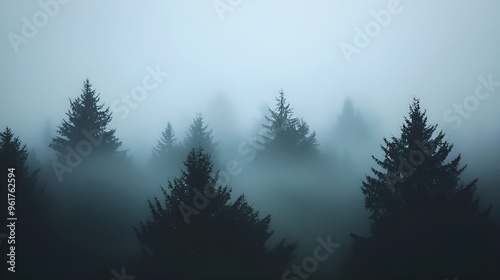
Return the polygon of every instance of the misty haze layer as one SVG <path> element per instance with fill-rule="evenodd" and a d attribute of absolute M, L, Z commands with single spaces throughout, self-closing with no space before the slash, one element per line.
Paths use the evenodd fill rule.
<path fill-rule="evenodd" d="M 44 0 L 38 1 L 0 1 L 0 85 L 0 153 L 7 190 L 2 192 L 0 242 L 1 260 L 12 251 L 7 245 L 13 230 L 4 227 L 13 190 L 6 181 L 16 176 L 19 208 L 17 275 L 2 265 L 2 276 L 19 279 L 125 279 L 128 274 L 139 279 L 220 279 L 437 279 L 498 279 L 500 272 L 500 195 L 498 174 L 500 163 L 500 51 L 500 3 L 496 1 L 355 1 L 249 1 L 239 0 L 179 1 L 83 1 Z M 455 245 L 465 241 L 463 257 L 456 257 Z"/>

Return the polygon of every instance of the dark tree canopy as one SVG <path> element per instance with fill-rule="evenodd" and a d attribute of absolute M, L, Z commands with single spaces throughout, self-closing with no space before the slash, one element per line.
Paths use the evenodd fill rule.
<path fill-rule="evenodd" d="M 413 214 L 424 206 L 428 209 L 432 206 L 442 205 L 446 202 L 460 198 L 461 202 L 473 204 L 477 203 L 473 198 L 477 180 L 464 185 L 460 180 L 460 176 L 466 167 L 460 167 L 460 154 L 446 163 L 446 159 L 454 146 L 444 141 L 445 134 L 441 131 L 434 137 L 437 125 L 427 125 L 426 113 L 421 111 L 419 100 L 415 99 L 410 108 L 409 117 L 405 119 L 400 138 L 393 137 L 389 140 L 384 138 L 385 144 L 382 148 L 386 157 L 382 160 L 372 157 L 380 168 L 384 171 L 373 170 L 375 177 L 367 176 L 362 186 L 363 193 L 366 197 L 366 206 L 372 213 L 371 217 L 375 228 L 385 219 L 393 215 L 400 215 L 403 211 L 407 214 Z"/>
<path fill-rule="evenodd" d="M 498 232 L 488 219 L 489 209 L 480 212 L 478 200 L 474 198 L 477 179 L 465 184 L 461 183 L 460 176 L 466 167 L 460 167 L 460 156 L 447 160 L 453 146 L 444 141 L 444 132 L 435 133 L 437 126 L 427 124 L 426 112 L 421 110 L 419 100 L 415 99 L 410 106 L 409 115 L 404 121 L 400 137 L 385 139 L 382 148 L 385 155 L 384 159 L 373 158 L 381 170 L 371 168 L 375 176 L 367 176 L 362 183 L 362 191 L 365 196 L 365 207 L 371 211 L 372 237 L 365 238 L 354 235 L 353 255 L 344 275 L 345 279 L 443 279 L 458 276 L 458 279 L 498 279 L 498 275 L 494 275 L 494 258 L 492 254 L 498 244 Z"/>
<path fill-rule="evenodd" d="M 313 153 L 317 152 L 318 142 L 317 142 L 315 132 L 310 132 L 310 128 L 306 122 L 293 116 L 293 110 L 287 102 L 283 91 L 281 90 L 276 100 L 277 101 L 276 108 L 273 110 L 269 108 L 270 117 L 265 117 L 270 124 L 262 124 L 268 131 L 268 136 L 266 137 L 267 149 L 271 152 L 276 152 L 282 154 L 292 155 Z"/>
<path fill-rule="evenodd" d="M 38 184 L 37 177 L 38 170 L 31 171 L 27 161 L 29 154 L 26 145 L 21 143 L 20 139 L 14 135 L 10 128 L 7 127 L 4 132 L 0 132 L 0 167 L 1 173 L 0 177 L 3 183 L 0 205 L 0 219 L 5 222 L 7 218 L 18 218 L 15 222 L 16 243 L 8 243 L 16 246 L 17 257 L 17 262 L 32 268 L 33 269 L 17 269 L 14 279 L 33 279 L 42 275 L 42 270 L 43 264 L 48 264 L 39 259 L 44 256 L 45 249 L 43 241 L 45 223 L 46 211 L 45 211 L 47 203 L 45 193 L 45 186 Z M 13 276 L 13 272 L 7 272 L 4 262 L 1 266 L 0 276 L 8 277 L 4 273 L 8 273 L 10 278 Z M 2 229 L 0 233 L 7 231 Z"/>
<path fill-rule="evenodd" d="M 9 168 L 15 168 L 17 173 L 25 177 L 28 173 L 28 167 L 26 163 L 28 156 L 27 146 L 22 144 L 19 137 L 15 137 L 11 129 L 7 127 L 4 132 L 0 133 L 0 156 L 2 167 Z"/>
<path fill-rule="evenodd" d="M 201 148 L 208 153 L 214 156 L 217 148 L 217 143 L 213 141 L 212 130 L 208 128 L 208 125 L 205 125 L 204 119 L 202 113 L 197 113 L 190 126 L 187 134 L 184 140 L 183 146 L 187 152 L 194 148 Z"/>
<path fill-rule="evenodd" d="M 28 160 L 29 155 L 26 144 L 23 145 L 18 137 L 15 137 L 11 129 L 7 127 L 5 131 L 0 134 L 0 165 L 2 173 L 3 182 L 7 182 L 9 178 L 7 173 L 9 168 L 14 168 L 16 197 L 19 203 L 19 209 L 28 209 L 41 201 L 39 198 L 43 190 L 43 186 L 38 186 L 36 177 L 39 170 L 30 171 L 27 159 Z M 31 219 L 38 213 L 30 213 L 26 219 Z M 6 207 L 2 208 L 2 214 L 8 208 Z"/>
<path fill-rule="evenodd" d="M 231 203 L 231 190 L 226 186 L 218 186 L 218 173 L 213 174 L 210 156 L 201 149 L 191 149 L 184 164 L 185 168 L 180 177 L 168 182 L 168 191 L 162 188 L 164 199 L 163 203 L 157 198 L 148 202 L 153 216 L 145 223 L 141 223 L 140 229 L 135 229 L 143 247 L 148 266 L 145 270 L 151 278 L 167 275 L 177 279 L 278 279 L 288 263 L 292 260 L 296 244 L 285 245 L 284 240 L 277 246 L 270 250 L 265 245 L 273 233 L 269 228 L 271 217 L 259 218 L 259 212 L 250 207 L 243 194 Z"/>
<path fill-rule="evenodd" d="M 86 79 L 82 90 L 82 94 L 74 100 L 70 100 L 70 109 L 66 114 L 68 119 L 63 120 L 62 124 L 58 127 L 58 136 L 52 139 L 51 148 L 56 151 L 59 159 L 64 158 L 68 153 L 68 149 L 75 149 L 83 140 L 91 144 L 93 153 L 98 152 L 115 153 L 122 154 L 118 150 L 122 143 L 115 137 L 115 129 L 107 129 L 108 126 L 112 119 L 112 115 L 108 108 L 104 108 L 104 104 L 99 104 L 100 99 L 99 94 L 97 94 L 90 83 L 89 79 Z"/>

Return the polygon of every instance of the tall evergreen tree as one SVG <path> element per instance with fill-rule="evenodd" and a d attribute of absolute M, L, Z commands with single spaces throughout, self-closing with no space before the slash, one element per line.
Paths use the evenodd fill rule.
<path fill-rule="evenodd" d="M 187 134 L 184 140 L 184 147 L 187 152 L 194 148 L 201 148 L 208 153 L 214 157 L 217 147 L 217 142 L 213 142 L 212 129 L 208 130 L 208 125 L 205 125 L 204 119 L 202 113 L 197 113 L 190 126 Z"/>
<path fill-rule="evenodd" d="M 164 207 L 158 198 L 148 202 L 153 216 L 145 223 L 141 223 L 140 230 L 136 228 L 137 236 L 143 246 L 145 256 L 149 265 L 145 270 L 151 279 L 158 279 L 167 275 L 176 279 L 278 279 L 288 263 L 292 260 L 296 244 L 285 244 L 284 240 L 270 251 L 265 244 L 271 236 L 270 217 L 260 218 L 259 213 L 250 206 L 243 195 L 231 202 L 231 189 L 218 185 L 218 172 L 213 175 L 210 156 L 201 149 L 192 149 L 185 160 L 185 169 L 180 177 L 168 182 L 168 191 L 163 188 Z"/>
<path fill-rule="evenodd" d="M 85 79 L 81 95 L 74 100 L 70 100 L 70 109 L 66 114 L 68 118 L 58 127 L 58 136 L 52 139 L 50 146 L 57 154 L 59 159 L 63 159 L 68 153 L 70 149 L 74 149 L 84 141 L 92 144 L 92 152 L 104 152 L 121 154 L 124 152 L 117 152 L 122 143 L 115 137 L 115 129 L 107 129 L 108 126 L 112 119 L 112 115 L 108 108 L 104 108 L 104 104 L 99 104 L 100 96 L 96 93 L 88 79 Z"/>
<path fill-rule="evenodd" d="M 270 117 L 265 116 L 269 124 L 262 124 L 268 131 L 268 136 L 266 137 L 267 148 L 272 152 L 291 154 L 296 154 L 313 153 L 317 151 L 317 147 L 318 145 L 315 132 L 311 133 L 308 124 L 302 120 L 293 116 L 293 111 L 286 99 L 283 91 L 281 90 L 278 97 L 276 99 L 277 102 L 275 110 L 269 109 Z"/>
<path fill-rule="evenodd" d="M 400 137 L 384 138 L 382 149 L 386 156 L 383 160 L 372 157 L 381 170 L 371 168 L 375 176 L 367 176 L 362 183 L 362 191 L 365 196 L 365 206 L 371 213 L 372 237 L 365 238 L 354 235 L 353 256 L 345 270 L 344 279 L 443 279 L 458 276 L 458 279 L 500 279 L 494 263 L 499 261 L 499 247 L 498 230 L 488 218 L 490 210 L 480 211 L 478 200 L 474 198 L 477 179 L 466 184 L 462 183 L 460 177 L 466 167 L 460 167 L 461 156 L 447 160 L 453 146 L 445 141 L 443 132 L 436 133 L 437 125 L 427 125 L 426 112 L 421 110 L 419 100 L 414 99 L 403 125 Z"/>

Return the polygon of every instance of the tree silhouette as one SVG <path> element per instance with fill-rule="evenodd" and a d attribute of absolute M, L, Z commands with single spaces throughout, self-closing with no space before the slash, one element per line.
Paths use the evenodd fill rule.
<path fill-rule="evenodd" d="M 499 279 L 493 263 L 498 260 L 498 232 L 493 223 L 488 220 L 491 207 L 484 211 L 480 211 L 478 200 L 474 198 L 477 179 L 467 184 L 461 183 L 460 176 L 466 168 L 460 166 L 461 155 L 446 161 L 453 147 L 444 140 L 445 135 L 442 131 L 435 135 L 437 125 L 427 125 L 426 112 L 421 110 L 419 99 L 414 99 L 409 111 L 409 117 L 405 118 L 400 137 L 384 138 L 382 149 L 386 157 L 382 160 L 372 157 L 382 170 L 371 169 L 375 176 L 367 176 L 362 183 L 362 191 L 365 196 L 365 206 L 371 213 L 372 237 L 366 238 L 354 235 L 353 254 L 343 273 L 344 279 L 441 279 L 453 277 L 457 274 L 459 279 Z"/>
<path fill-rule="evenodd" d="M 268 136 L 266 136 L 267 149 L 271 152 L 276 152 L 282 154 L 286 154 L 290 155 L 299 154 L 316 153 L 318 145 L 315 132 L 311 133 L 308 124 L 302 120 L 293 116 L 293 111 L 286 99 L 283 91 L 281 90 L 278 97 L 276 99 L 277 102 L 275 110 L 269 109 L 271 116 L 266 118 L 269 124 L 262 124 L 268 131 Z"/>
<path fill-rule="evenodd" d="M 339 146 L 339 148 L 346 150 L 347 149 L 352 149 L 353 146 L 357 146 L 359 149 L 359 145 L 366 143 L 370 135 L 369 130 L 360 112 L 355 108 L 351 99 L 350 98 L 346 98 L 343 105 L 342 113 L 338 117 L 336 124 L 334 128 L 335 144 Z"/>
<path fill-rule="evenodd" d="M 218 172 L 213 175 L 210 156 L 201 149 L 191 149 L 184 164 L 185 168 L 180 177 L 168 182 L 168 192 L 163 187 L 164 207 L 156 196 L 153 201 L 149 201 L 152 217 L 145 223 L 141 223 L 140 230 L 134 227 L 143 248 L 148 265 L 145 269 L 147 276 L 154 280 L 167 275 L 175 279 L 257 279 L 278 278 L 292 259 L 296 244 L 285 244 L 284 240 L 271 250 L 266 247 L 266 243 L 274 232 L 269 230 L 271 217 L 260 218 L 259 213 L 250 206 L 243 195 L 231 202 L 231 190 L 226 186 L 218 186 Z"/>
<path fill-rule="evenodd" d="M 162 137 L 158 142 L 157 146 L 153 149 L 152 164 L 162 171 L 166 168 L 170 170 L 180 165 L 178 163 L 182 163 L 181 154 L 181 146 L 177 143 L 177 139 L 174 132 L 173 127 L 169 121 L 166 128 L 162 133 Z"/>
<path fill-rule="evenodd" d="M 208 125 L 205 125 L 203 116 L 201 113 L 197 113 L 190 126 L 187 134 L 184 140 L 183 146 L 187 152 L 194 148 L 201 148 L 205 151 L 213 156 L 216 151 L 217 147 L 217 143 L 213 141 L 212 130 L 208 130 Z"/>
<path fill-rule="evenodd" d="M 5 131 L 0 134 L 0 165 L 2 173 L 3 182 L 7 182 L 10 178 L 8 174 L 8 169 L 14 168 L 15 189 L 16 199 L 19 204 L 17 214 L 29 214 L 23 219 L 31 219 L 35 221 L 37 213 L 29 213 L 30 206 L 35 209 L 40 205 L 35 205 L 41 202 L 40 196 L 43 192 L 44 186 L 38 186 L 36 177 L 39 170 L 30 171 L 27 161 L 29 156 L 27 146 L 22 144 L 18 137 L 15 137 L 10 128 L 7 127 Z M 2 212 L 5 213 L 7 207 L 2 208 Z"/>
<path fill-rule="evenodd" d="M 18 137 L 15 137 L 11 129 L 7 127 L 4 132 L 0 133 L 0 166 L 2 182 L 10 183 L 3 188 L 0 205 L 1 213 L 0 217 L 3 222 L 10 218 L 15 218 L 18 220 L 8 221 L 7 224 L 15 223 L 15 243 L 10 240 L 0 245 L 0 248 L 15 246 L 16 258 L 16 263 L 21 264 L 16 266 L 16 273 L 8 272 L 4 262 L 1 268 L 2 279 L 8 279 L 4 273 L 9 273 L 9 279 L 31 279 L 44 275 L 44 267 L 49 264 L 43 261 L 46 251 L 44 240 L 46 224 L 46 213 L 47 199 L 45 195 L 45 185 L 40 185 L 37 181 L 37 176 L 38 170 L 31 171 L 27 161 L 29 154 L 26 145 L 21 143 Z M 8 228 L 0 230 L 0 234 L 8 230 Z M 30 267 L 30 269 L 25 269 L 25 267 Z"/>
<path fill-rule="evenodd" d="M 89 79 L 85 79 L 82 94 L 74 100 L 70 100 L 70 109 L 66 114 L 69 120 L 63 120 L 62 124 L 58 127 L 58 136 L 52 139 L 50 147 L 56 151 L 59 159 L 64 159 L 68 153 L 70 149 L 75 149 L 84 142 L 92 144 L 91 148 L 93 152 L 102 152 L 123 154 L 123 152 L 117 152 L 122 143 L 115 137 L 115 129 L 106 129 L 112 119 L 112 115 L 108 108 L 104 108 L 104 104 L 99 104 L 100 97 L 95 91 L 90 83 Z"/>

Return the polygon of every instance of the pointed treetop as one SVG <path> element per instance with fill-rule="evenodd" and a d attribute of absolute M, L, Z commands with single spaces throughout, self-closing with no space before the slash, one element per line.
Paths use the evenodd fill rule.
<path fill-rule="evenodd" d="M 162 131 L 162 136 L 157 145 L 154 149 L 153 151 L 153 155 L 157 157 L 172 156 L 171 153 L 178 148 L 177 147 L 177 139 L 174 132 L 173 127 L 170 121 L 168 121 L 167 126 L 163 132 Z"/>
<path fill-rule="evenodd" d="M 304 152 L 315 152 L 318 145 L 315 136 L 315 132 L 310 132 L 309 127 L 303 120 L 293 116 L 293 111 L 291 108 L 289 103 L 287 103 L 283 90 L 281 90 L 278 97 L 276 99 L 277 102 L 275 110 L 268 109 L 271 115 L 265 119 L 270 123 L 268 125 L 264 124 L 262 126 L 268 129 L 267 145 L 273 147 L 271 150 L 279 150 L 289 152 L 293 154 L 301 154 Z"/>
<path fill-rule="evenodd" d="M 58 127 L 58 131 L 59 136 L 53 138 L 50 147 L 57 152 L 59 158 L 65 158 L 68 152 L 67 147 L 74 149 L 77 145 L 83 141 L 88 141 L 93 138 L 93 151 L 98 150 L 102 151 L 123 153 L 117 151 L 121 144 L 114 134 L 116 129 L 106 129 L 112 119 L 112 114 L 108 107 L 104 109 L 104 104 L 99 104 L 100 97 L 93 88 L 88 78 L 84 81 L 81 95 L 73 100 L 70 99 L 70 108 L 66 114 L 68 119 L 63 120 L 62 124 Z"/>
<path fill-rule="evenodd" d="M 462 195 L 471 199 L 475 189 L 476 179 L 465 185 L 461 183 L 460 176 L 466 167 L 460 167 L 461 155 L 447 161 L 447 157 L 454 146 L 444 141 L 445 134 L 441 131 L 438 135 L 433 136 L 437 125 L 427 125 L 426 112 L 421 110 L 419 100 L 415 98 L 410 106 L 409 115 L 405 118 L 400 137 L 384 138 L 383 150 L 385 155 L 385 159 L 379 159 L 372 156 L 376 163 L 382 170 L 371 169 L 375 176 L 367 176 L 362 185 L 362 191 L 366 198 L 365 205 L 372 213 L 371 219 L 374 221 L 373 225 L 377 225 L 378 221 L 390 215 L 398 215 L 403 212 L 411 213 L 423 205 L 438 205 Z"/>
<path fill-rule="evenodd" d="M 5 131 L 0 134 L 0 161 L 4 164 L 10 165 L 7 167 L 14 167 L 20 172 L 27 174 L 28 168 L 27 163 L 28 153 L 26 144 L 23 145 L 18 137 L 14 137 L 14 134 L 10 128 L 6 127 Z"/>
<path fill-rule="evenodd" d="M 203 116 L 201 113 L 197 113 L 190 126 L 187 134 L 184 140 L 184 148 L 188 150 L 188 151 L 194 148 L 203 148 L 205 152 L 213 155 L 217 147 L 217 143 L 213 141 L 212 130 L 208 130 L 208 125 L 205 125 Z"/>

